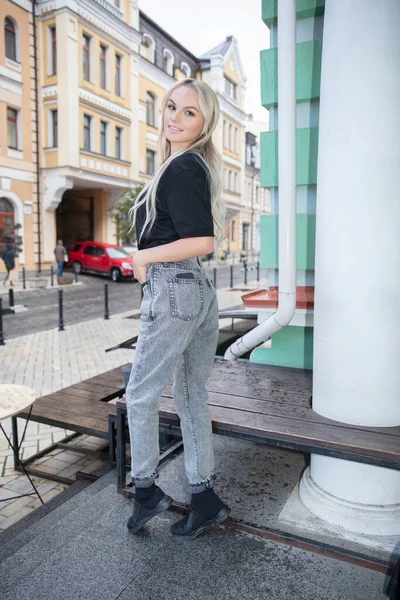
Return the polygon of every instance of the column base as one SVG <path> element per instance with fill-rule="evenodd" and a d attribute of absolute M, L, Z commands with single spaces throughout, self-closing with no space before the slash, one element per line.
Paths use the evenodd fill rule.
<path fill-rule="evenodd" d="M 317 485 L 311 477 L 310 469 L 307 468 L 300 482 L 299 489 L 299 497 L 306 508 L 320 519 L 332 525 L 340 527 L 352 532 L 369 535 L 388 536 L 400 535 L 400 504 L 384 505 L 363 504 L 342 499 L 327 492 Z"/>
<path fill-rule="evenodd" d="M 321 519 L 313 514 L 302 502 L 299 495 L 299 484 L 297 484 L 281 511 L 278 518 L 279 526 L 281 530 L 296 534 L 308 538 L 317 540 L 335 546 L 361 551 L 363 546 L 365 548 L 364 552 L 368 555 L 375 556 L 390 556 L 399 543 L 399 535 L 394 535 L 382 536 L 361 534 L 347 530 L 340 526 L 333 525 Z"/>

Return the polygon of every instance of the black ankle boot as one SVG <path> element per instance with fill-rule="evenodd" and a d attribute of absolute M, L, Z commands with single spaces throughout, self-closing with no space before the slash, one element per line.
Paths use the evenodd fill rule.
<path fill-rule="evenodd" d="M 173 535 L 184 539 L 194 539 L 204 531 L 216 523 L 221 523 L 227 519 L 230 513 L 230 508 L 225 504 L 221 500 L 215 493 L 212 488 L 198 494 L 193 494 L 187 515 L 182 519 L 171 526 L 171 531 Z"/>
<path fill-rule="evenodd" d="M 173 499 L 167 495 L 159 488 L 153 484 L 150 488 L 136 488 L 135 498 L 133 501 L 133 513 L 126 524 L 131 533 L 135 533 L 141 529 L 150 519 L 163 512 L 172 504 Z"/>

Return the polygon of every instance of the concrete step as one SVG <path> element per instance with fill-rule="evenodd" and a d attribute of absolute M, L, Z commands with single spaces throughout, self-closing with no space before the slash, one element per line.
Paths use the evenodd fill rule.
<path fill-rule="evenodd" d="M 111 471 L 93 483 L 83 480 L 78 481 L 49 502 L 43 505 L 0 534 L 0 570 L 2 567 L 2 563 L 17 552 L 22 548 L 27 545 L 57 524 L 67 516 L 81 507 L 105 488 L 116 481 L 115 471 Z"/>

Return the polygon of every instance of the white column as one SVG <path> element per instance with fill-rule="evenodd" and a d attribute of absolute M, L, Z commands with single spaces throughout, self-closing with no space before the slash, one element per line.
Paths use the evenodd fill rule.
<path fill-rule="evenodd" d="M 399 200 L 400 178 L 400 5 L 398 0 L 386 0 L 382 3 L 373 0 L 326 0 L 322 65 L 318 173 L 315 303 L 314 330 L 314 374 L 313 409 L 320 414 L 340 422 L 379 427 L 400 425 L 400 204 Z M 352 531 L 374 535 L 394 535 L 400 533 L 400 471 L 312 455 L 311 465 L 300 483 L 300 497 L 309 510 L 325 521 Z"/>

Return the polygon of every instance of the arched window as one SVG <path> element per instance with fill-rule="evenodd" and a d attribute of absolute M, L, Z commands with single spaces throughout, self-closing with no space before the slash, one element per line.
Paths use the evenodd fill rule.
<path fill-rule="evenodd" d="M 14 219 L 14 208 L 11 202 L 7 198 L 1 197 L 0 200 L 0 230 L 11 228 L 15 225 Z"/>
<path fill-rule="evenodd" d="M 15 23 L 10 17 L 6 17 L 4 23 L 5 45 L 5 52 L 6 58 L 14 61 L 18 61 L 17 50 L 17 28 Z"/>
<path fill-rule="evenodd" d="M 170 75 L 173 76 L 174 61 L 174 57 L 171 51 L 167 49 L 164 49 L 163 54 L 163 67 L 165 72 Z"/>
<path fill-rule="evenodd" d="M 191 70 L 189 66 L 186 62 L 182 62 L 181 65 L 181 70 L 184 74 L 186 78 L 190 78 L 191 76 Z"/>
<path fill-rule="evenodd" d="M 155 97 L 152 93 L 148 92 L 146 94 L 146 121 L 148 125 L 155 126 L 155 114 L 156 102 Z"/>
<path fill-rule="evenodd" d="M 146 57 L 150 62 L 155 63 L 155 41 L 149 34 L 145 33 L 143 36 L 142 46 L 144 47 L 145 51 L 145 53 L 140 53 Z"/>

